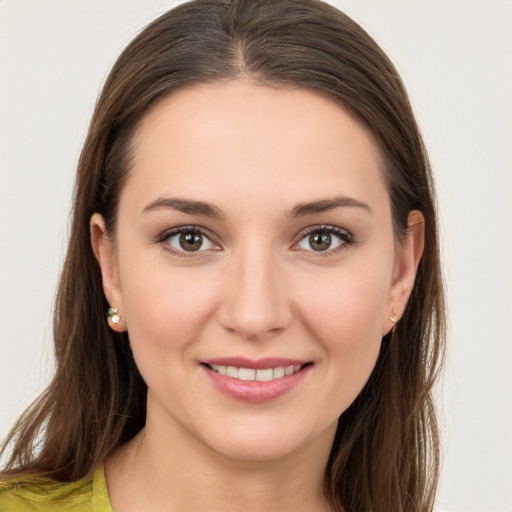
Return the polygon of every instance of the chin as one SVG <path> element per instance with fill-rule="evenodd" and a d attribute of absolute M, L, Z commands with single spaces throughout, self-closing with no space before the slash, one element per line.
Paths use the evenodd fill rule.
<path fill-rule="evenodd" d="M 263 462 L 275 461 L 304 452 L 318 444 L 324 445 L 331 448 L 334 437 L 337 421 L 326 429 L 312 429 L 308 431 L 304 429 L 295 429 L 284 426 L 277 426 L 273 428 L 252 425 L 248 428 L 240 427 L 227 431 L 223 431 L 221 436 L 216 436 L 208 442 L 209 446 L 219 453 L 229 458 L 242 461 Z"/>
<path fill-rule="evenodd" d="M 277 437 L 273 439 L 265 439 L 251 440 L 249 443 L 247 439 L 233 440 L 232 438 L 229 443 L 220 443 L 216 451 L 231 459 L 250 462 L 270 462 L 282 459 L 298 450 L 300 443 L 294 443 L 292 439 L 285 442 Z"/>

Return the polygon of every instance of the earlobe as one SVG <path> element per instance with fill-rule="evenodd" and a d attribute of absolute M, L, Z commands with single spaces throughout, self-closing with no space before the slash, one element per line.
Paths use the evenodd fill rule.
<path fill-rule="evenodd" d="M 119 312 L 122 305 L 122 295 L 119 282 L 119 277 L 116 253 L 113 243 L 107 232 L 103 217 L 98 212 L 92 215 L 90 222 L 90 232 L 92 248 L 101 272 L 103 288 L 107 301 L 111 307 L 106 313 L 110 327 L 115 330 L 120 332 L 126 329 L 123 319 Z M 115 321 L 112 320 L 113 316 L 109 312 L 114 309 L 116 310 Z"/>
<path fill-rule="evenodd" d="M 402 315 L 413 288 L 419 263 L 423 254 L 425 240 L 424 227 L 425 223 L 423 214 L 417 210 L 409 212 L 407 232 L 403 241 L 397 251 L 393 276 L 393 280 L 388 297 L 388 301 L 387 312 L 383 327 L 383 336 L 391 330 Z"/>

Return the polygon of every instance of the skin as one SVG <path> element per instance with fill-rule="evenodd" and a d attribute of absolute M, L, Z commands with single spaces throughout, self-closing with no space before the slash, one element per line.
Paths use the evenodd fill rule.
<path fill-rule="evenodd" d="M 263 87 L 244 79 L 226 83 L 195 86 L 174 94 L 157 104 L 143 120 L 135 136 L 135 157 L 126 184 L 121 192 L 116 232 L 107 235 L 102 217 L 96 214 L 90 219 L 93 248 L 101 268 L 105 294 L 110 304 L 118 309 L 122 320 L 113 329 L 128 330 L 136 362 L 149 388 L 146 428 L 133 440 L 119 449 L 106 462 L 106 476 L 114 511 L 147 510 L 172 511 L 183 510 L 310 511 L 329 510 L 322 493 L 323 475 L 339 417 L 358 395 L 375 365 L 382 339 L 405 308 L 423 248 L 423 219 L 420 212 L 411 212 L 406 240 L 399 247 L 394 240 L 389 199 L 383 179 L 379 150 L 369 133 L 337 105 L 310 91 Z M 200 363 L 210 358 L 226 356 L 295 358 L 313 363 L 299 384 L 286 394 L 264 403 L 249 403 L 227 396 L 214 387 Z M 179 235 L 165 239 L 164 233 L 179 226 L 200 226 L 207 234 L 200 251 L 187 253 L 179 246 Z M 207 202 L 217 207 L 222 219 L 183 211 L 154 203 L 171 198 Z M 321 212 L 293 216 L 297 204 L 348 197 L 364 205 L 344 205 Z M 327 225 L 350 232 L 350 241 L 331 233 L 331 245 L 320 251 L 313 250 L 308 228 L 324 234 Z"/>

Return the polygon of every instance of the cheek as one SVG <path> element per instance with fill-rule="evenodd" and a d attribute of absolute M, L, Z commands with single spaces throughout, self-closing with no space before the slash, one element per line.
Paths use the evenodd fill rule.
<path fill-rule="evenodd" d="M 152 265 L 146 261 L 141 265 L 133 258 L 122 267 L 121 280 L 128 332 L 134 349 L 143 342 L 145 349 L 151 348 L 164 351 L 170 348 L 178 350 L 183 349 L 199 335 L 215 301 L 216 290 L 213 282 L 197 270 L 178 269 L 162 263 Z"/>
<path fill-rule="evenodd" d="M 211 282 L 202 278 L 195 272 L 174 269 L 167 265 L 155 265 L 148 267 L 147 262 L 141 265 L 133 261 L 125 267 L 127 279 L 123 283 L 123 300 L 126 311 L 127 327 L 134 358 L 141 374 L 149 388 L 158 394 L 157 390 L 164 390 L 164 397 L 169 391 L 169 385 L 173 389 L 181 389 L 184 381 L 192 375 L 195 369 L 193 354 L 195 343 L 200 337 L 208 318 L 216 296 Z M 194 390 L 189 389 L 189 399 L 193 400 Z"/>
<path fill-rule="evenodd" d="M 325 372 L 330 391 L 324 407 L 330 410 L 335 407 L 337 416 L 350 405 L 365 385 L 374 367 L 379 354 L 382 340 L 382 320 L 386 310 L 386 302 L 389 285 L 388 272 L 373 271 L 341 273 L 325 282 L 325 286 L 321 286 L 321 282 L 317 281 L 314 291 L 310 289 L 308 293 L 303 292 L 302 317 L 309 331 L 320 346 L 326 361 Z"/>
<path fill-rule="evenodd" d="M 323 283 L 317 277 L 314 289 L 310 287 L 304 288 L 301 292 L 303 314 L 312 330 L 317 330 L 321 333 L 320 338 L 325 340 L 327 345 L 333 344 L 337 347 L 346 342 L 352 344 L 364 343 L 368 339 L 381 339 L 382 318 L 385 314 L 389 284 L 388 273 L 376 271 L 358 272 L 335 272 L 334 275 L 326 275 Z"/>

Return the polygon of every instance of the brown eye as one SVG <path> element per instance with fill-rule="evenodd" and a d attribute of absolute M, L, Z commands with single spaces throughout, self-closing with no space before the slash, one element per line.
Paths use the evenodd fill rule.
<path fill-rule="evenodd" d="M 331 245 L 331 237 L 330 233 L 324 232 L 319 232 L 309 235 L 309 241 L 310 247 L 315 251 L 324 251 L 329 249 Z"/>
<path fill-rule="evenodd" d="M 174 252 L 181 253 L 187 253 L 202 252 L 214 248 L 215 246 L 209 238 L 199 230 L 193 229 L 183 229 L 183 228 L 167 234 L 162 238 L 162 242 L 164 242 L 170 246 Z"/>
<path fill-rule="evenodd" d="M 299 248 L 307 251 L 320 252 L 330 252 L 343 245 L 351 243 L 351 235 L 346 231 L 334 226 L 330 227 L 324 228 L 319 228 L 304 235 L 298 244 Z"/>
<path fill-rule="evenodd" d="M 203 236 L 199 233 L 192 233 L 182 233 L 179 238 L 179 244 L 182 249 L 189 252 L 198 251 L 201 247 L 203 243 Z"/>

